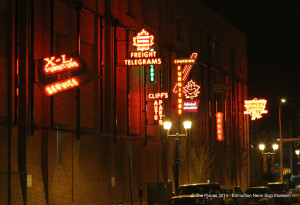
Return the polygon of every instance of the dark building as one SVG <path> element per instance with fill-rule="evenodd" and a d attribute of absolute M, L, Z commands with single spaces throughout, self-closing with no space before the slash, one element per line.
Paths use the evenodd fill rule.
<path fill-rule="evenodd" d="M 175 140 L 167 137 L 163 127 L 154 121 L 154 102 L 147 98 L 148 93 L 168 92 L 169 97 L 163 101 L 163 120 L 170 120 L 173 124 L 170 133 L 185 133 L 182 123 L 185 119 L 192 121 L 192 128 L 188 132 L 188 137 L 181 137 L 179 144 L 179 184 L 197 182 L 210 180 L 225 185 L 238 185 L 245 189 L 250 184 L 249 159 L 249 135 L 248 116 L 244 115 L 244 101 L 247 97 L 247 36 L 225 20 L 196 0 L 185 1 L 151 0 L 87 0 L 83 1 L 71 0 L 2 0 L 1 4 L 0 67 L 0 105 L 0 204 L 115 204 L 119 202 L 129 203 L 132 199 L 136 204 L 139 200 L 138 191 L 141 187 L 144 191 L 143 201 L 147 199 L 147 182 L 174 182 L 174 156 Z M 38 69 L 39 59 L 57 60 L 66 61 L 70 59 L 61 55 L 76 53 L 86 64 L 86 68 L 78 87 L 74 80 L 75 87 L 50 96 L 44 94 L 45 89 Z M 173 60 L 180 58 L 187 58 L 194 52 L 198 53 L 197 64 L 193 66 L 186 82 L 193 80 L 200 88 L 198 112 L 184 114 L 180 119 L 172 105 L 177 102 L 177 96 L 172 90 L 176 83 L 177 73 Z M 130 52 L 137 50 L 132 44 L 133 38 L 144 28 L 154 36 L 154 49 L 162 61 L 161 66 L 155 66 L 155 82 L 150 83 L 150 66 L 124 66 L 124 59 L 130 58 Z M 223 140 L 217 140 L 216 112 L 223 112 Z M 60 89 L 67 84 L 51 86 L 52 91 Z M 71 75 L 65 74 L 61 78 L 70 79 Z M 199 173 L 207 168 L 207 175 Z"/>

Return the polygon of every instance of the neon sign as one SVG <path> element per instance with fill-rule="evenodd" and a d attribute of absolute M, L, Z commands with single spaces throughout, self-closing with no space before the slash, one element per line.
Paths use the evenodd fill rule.
<path fill-rule="evenodd" d="M 199 88 L 200 90 L 200 86 L 195 83 L 195 82 L 191 80 L 191 81 L 188 82 L 186 86 L 183 87 L 183 91 L 185 95 L 186 99 L 192 99 L 198 97 L 198 96 L 200 93 Z"/>
<path fill-rule="evenodd" d="M 79 82 L 78 79 L 74 78 L 72 78 L 62 81 L 51 84 L 49 84 L 44 87 L 45 91 L 45 93 L 49 96 L 53 95 L 66 90 L 79 86 Z"/>
<path fill-rule="evenodd" d="M 177 92 L 178 90 L 177 95 L 177 112 L 178 116 L 182 116 L 183 112 L 182 114 L 182 107 L 183 99 L 182 94 L 183 96 L 182 91 L 182 72 L 181 65 L 180 65 L 178 66 L 177 67 L 177 88 L 178 86 Z"/>
<path fill-rule="evenodd" d="M 166 100 L 168 97 L 168 92 L 163 92 L 161 93 L 150 93 L 149 92 L 148 97 L 150 100 L 157 99 L 161 99 L 165 98 Z"/>
<path fill-rule="evenodd" d="M 149 31 L 148 33 L 144 28 L 141 32 L 139 32 L 137 36 L 133 37 L 133 45 L 137 47 L 137 50 L 141 51 L 150 50 L 150 47 L 154 45 L 154 37 L 153 35 L 149 35 Z"/>
<path fill-rule="evenodd" d="M 63 54 L 59 56 L 54 56 L 38 60 L 38 73 L 39 79 L 43 84 L 47 84 L 70 78 L 81 74 L 84 73 L 85 65 L 85 64 L 79 57 L 74 54 Z"/>
<path fill-rule="evenodd" d="M 148 99 L 150 100 L 154 100 L 154 120 L 159 122 L 159 125 L 162 125 L 163 123 L 163 100 L 161 99 L 167 99 L 168 97 L 168 93 L 166 92 L 162 92 L 160 93 L 149 93 L 148 95 Z"/>
<path fill-rule="evenodd" d="M 154 45 L 154 36 L 149 34 L 144 28 L 141 32 L 139 32 L 137 36 L 133 37 L 133 46 L 135 46 L 136 47 L 138 51 L 136 52 L 130 52 L 130 59 L 125 59 L 124 62 L 125 66 L 134 66 L 153 65 L 161 65 L 162 63 L 162 59 L 157 57 L 157 52 L 153 50 L 150 50 L 150 47 Z"/>
<path fill-rule="evenodd" d="M 192 53 L 189 58 L 190 59 L 194 59 L 195 61 L 195 62 L 192 61 L 191 63 L 187 63 L 187 62 L 182 63 L 182 64 L 186 64 L 183 69 L 183 82 L 184 84 L 189 74 L 198 57 L 198 53 Z M 173 89 L 173 92 L 176 93 L 177 93 L 177 84 L 176 84 Z M 176 61 L 176 63 L 177 65 L 179 62 L 181 60 L 183 59 L 176 59 L 179 60 L 179 61 L 177 61 L 175 59 L 174 62 L 175 63 L 175 61 Z"/>
<path fill-rule="evenodd" d="M 177 83 L 174 88 L 173 90 L 176 94 L 177 91 L 177 112 L 178 116 L 182 116 L 183 114 L 183 109 L 182 111 L 183 105 L 183 85 L 191 69 L 193 64 L 195 64 L 198 55 L 197 53 L 193 53 L 190 57 L 189 59 L 175 59 L 174 62 L 177 66 Z M 185 66 L 183 70 L 182 69 L 182 64 L 185 64 Z M 174 90 L 175 88 L 176 92 Z"/>
<path fill-rule="evenodd" d="M 224 139 L 223 132 L 223 113 L 221 112 L 217 112 L 216 114 L 216 118 L 217 134 L 217 139 L 218 141 L 222 141 Z"/>
<path fill-rule="evenodd" d="M 178 59 L 174 60 L 174 64 L 195 64 L 196 63 L 196 59 L 194 58 L 191 58 L 187 59 Z"/>
<path fill-rule="evenodd" d="M 184 100 L 183 103 L 183 112 L 197 112 L 198 107 L 200 100 Z"/>
<path fill-rule="evenodd" d="M 252 99 L 254 100 L 245 100 L 245 105 L 246 111 L 244 111 L 244 114 L 250 114 L 251 118 L 251 120 L 253 120 L 257 119 L 262 118 L 262 114 L 268 113 L 268 112 L 265 108 L 267 102 L 268 101 L 263 99 L 257 100 L 257 98 Z"/>
<path fill-rule="evenodd" d="M 154 103 L 154 120 L 159 122 L 159 125 L 162 125 L 163 123 L 163 119 L 162 121 L 163 115 L 163 101 L 161 100 L 155 100 Z"/>
<path fill-rule="evenodd" d="M 156 82 L 155 81 L 155 69 L 154 65 L 150 65 L 149 72 L 149 81 L 152 83 Z"/>

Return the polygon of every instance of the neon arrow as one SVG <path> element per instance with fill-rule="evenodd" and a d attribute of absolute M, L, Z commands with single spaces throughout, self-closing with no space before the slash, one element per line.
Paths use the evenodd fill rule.
<path fill-rule="evenodd" d="M 183 75 L 182 84 L 184 84 L 193 66 L 192 64 L 188 64 L 184 66 L 183 71 Z M 191 59 L 195 59 L 196 62 L 198 55 L 198 53 L 192 53 L 189 58 Z M 177 93 L 177 83 L 176 83 L 173 89 L 173 92 L 176 93 Z"/>

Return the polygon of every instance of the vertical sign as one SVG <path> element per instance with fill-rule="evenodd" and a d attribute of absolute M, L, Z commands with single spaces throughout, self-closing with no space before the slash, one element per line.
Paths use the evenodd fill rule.
<path fill-rule="evenodd" d="M 155 100 L 154 103 L 154 120 L 158 121 L 159 123 L 159 125 L 162 125 L 163 123 L 163 119 L 162 121 L 163 115 L 163 101 L 161 100 Z"/>
<path fill-rule="evenodd" d="M 149 81 L 152 83 L 156 82 L 155 81 L 155 69 L 154 65 L 150 65 L 150 70 L 149 74 L 150 72 L 149 79 L 150 77 Z"/>
<path fill-rule="evenodd" d="M 223 132 L 223 113 L 221 112 L 217 112 L 216 115 L 216 119 L 217 123 L 216 121 L 217 131 L 217 139 L 218 141 L 222 141 L 224 139 Z"/>
<path fill-rule="evenodd" d="M 181 65 L 178 65 L 177 68 L 177 88 L 178 86 L 177 92 L 178 90 L 177 95 L 178 98 L 176 99 L 178 100 L 177 107 L 178 116 L 182 116 L 182 104 L 183 100 L 182 95 L 182 74 Z"/>

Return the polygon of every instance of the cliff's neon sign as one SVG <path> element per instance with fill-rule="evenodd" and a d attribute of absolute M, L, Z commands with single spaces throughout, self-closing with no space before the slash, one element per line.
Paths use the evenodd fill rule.
<path fill-rule="evenodd" d="M 148 99 L 150 100 L 154 100 L 154 120 L 157 121 L 158 121 L 159 125 L 162 125 L 163 123 L 163 100 L 161 99 L 167 99 L 168 97 L 168 93 L 166 92 L 163 92 L 159 93 L 149 93 L 148 95 Z"/>
<path fill-rule="evenodd" d="M 222 141 L 224 139 L 223 132 L 223 113 L 221 112 L 217 112 L 216 114 L 216 118 L 217 134 L 217 139 L 218 141 Z"/>
<path fill-rule="evenodd" d="M 155 51 L 150 51 L 150 49 L 154 44 L 154 36 L 149 34 L 144 28 L 142 31 L 137 34 L 137 36 L 133 37 L 133 46 L 135 46 L 136 47 L 138 51 L 136 52 L 130 52 L 130 59 L 125 59 L 124 61 L 124 65 L 127 66 L 134 66 L 155 65 L 161 65 L 162 63 L 162 59 L 157 57 L 157 52 Z"/>
<path fill-rule="evenodd" d="M 252 120 L 263 118 L 262 117 L 261 113 L 262 114 L 268 113 L 267 109 L 266 111 L 265 109 L 267 101 L 268 100 L 263 99 L 257 100 L 257 98 L 252 99 L 254 100 L 245 100 L 245 105 L 246 111 L 244 111 L 244 114 L 250 114 Z"/>

